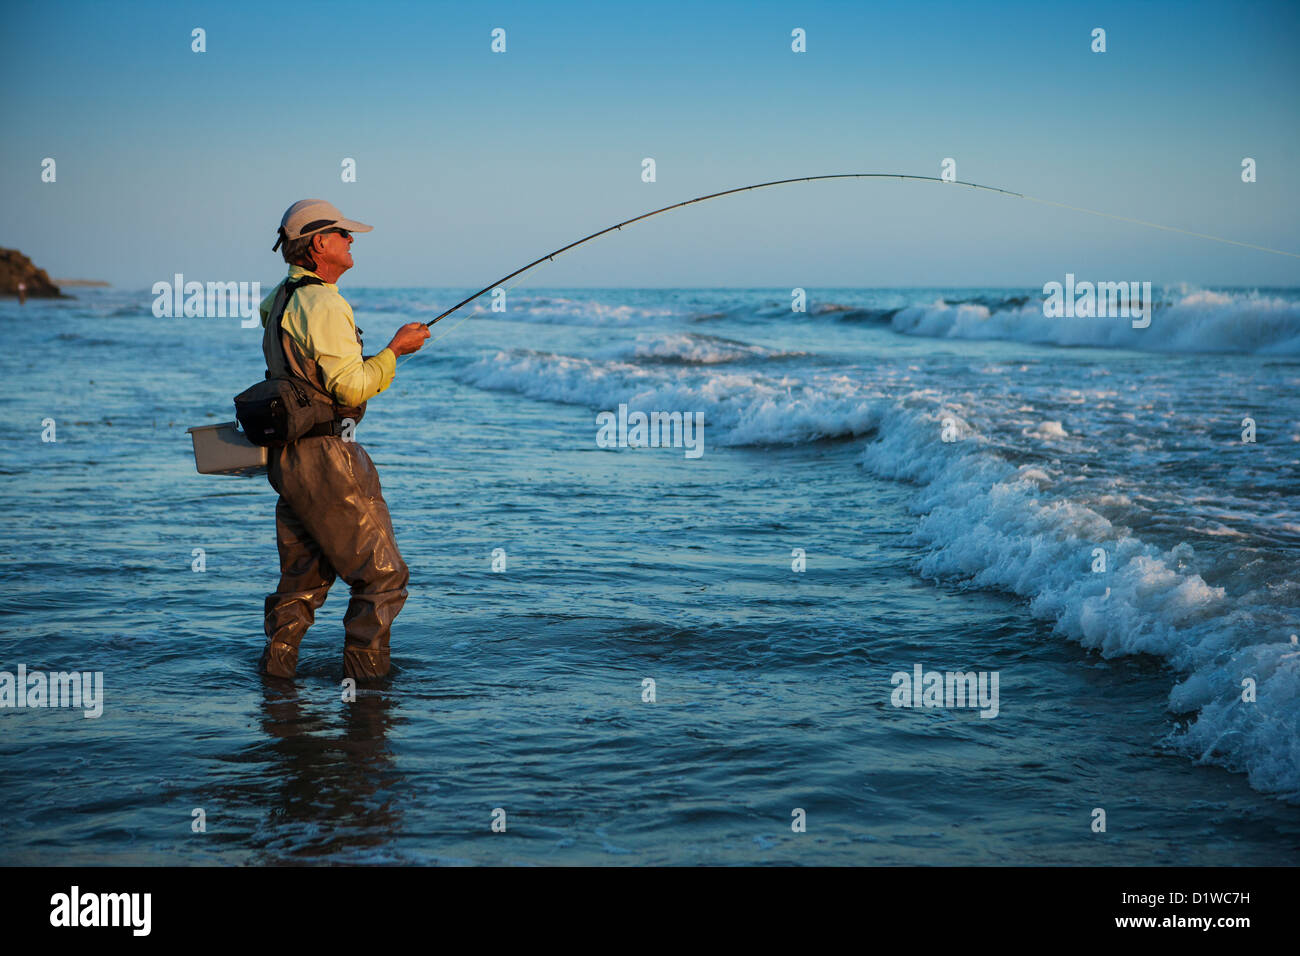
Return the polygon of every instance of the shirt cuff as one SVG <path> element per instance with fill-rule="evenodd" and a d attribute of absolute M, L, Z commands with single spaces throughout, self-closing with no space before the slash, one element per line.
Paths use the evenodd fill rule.
<path fill-rule="evenodd" d="M 382 374 L 379 391 L 385 390 L 391 383 L 395 375 L 396 367 L 396 355 L 390 348 L 386 347 L 374 357 L 382 370 Z"/>

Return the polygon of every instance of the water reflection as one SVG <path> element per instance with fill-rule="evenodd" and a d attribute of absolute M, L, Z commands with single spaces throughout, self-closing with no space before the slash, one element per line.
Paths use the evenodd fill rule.
<path fill-rule="evenodd" d="M 391 844 L 401 825 L 401 814 L 392 790 L 399 779 L 387 735 L 400 719 L 388 690 L 359 690 L 355 702 L 324 702 L 306 697 L 296 688 L 273 679 L 263 679 L 260 722 L 266 741 L 244 756 L 264 763 L 260 787 L 242 798 L 248 804 L 263 806 L 266 815 L 252 838 L 259 851 L 257 862 L 268 864 L 321 857 L 346 859 L 360 851 Z"/>

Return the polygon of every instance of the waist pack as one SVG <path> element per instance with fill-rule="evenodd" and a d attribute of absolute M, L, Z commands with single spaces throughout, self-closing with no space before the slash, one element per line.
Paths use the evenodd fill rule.
<path fill-rule="evenodd" d="M 282 446 L 306 437 L 339 434 L 339 425 L 335 418 L 333 404 L 313 397 L 314 389 L 289 371 L 284 355 L 281 335 L 283 314 L 296 289 L 306 285 L 322 284 L 322 280 L 312 276 L 303 276 L 281 285 L 273 302 L 264 337 L 263 348 L 268 367 L 265 379 L 234 397 L 236 416 L 247 439 L 257 445 L 271 447 Z"/>

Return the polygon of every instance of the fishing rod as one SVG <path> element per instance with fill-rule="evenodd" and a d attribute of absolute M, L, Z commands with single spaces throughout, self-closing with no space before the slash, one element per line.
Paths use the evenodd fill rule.
<path fill-rule="evenodd" d="M 772 186 L 800 182 L 845 178 L 893 178 L 945 182 L 938 177 L 918 176 L 902 174 L 860 173 L 856 174 L 835 174 L 779 180 L 725 190 L 666 206 L 616 224 L 591 234 L 553 251 L 514 271 L 467 298 L 425 324 L 429 327 L 510 279 L 581 244 L 646 218 L 681 207 L 731 194 Z M 954 184 L 1017 196 L 1021 195 L 1006 190 L 955 180 Z"/>
<path fill-rule="evenodd" d="M 1137 219 L 1038 198 L 1009 190 L 966 181 L 945 180 L 940 177 L 887 173 L 853 173 L 849 174 L 832 174 L 784 179 L 724 190 L 666 206 L 629 219 L 593 233 L 546 254 L 490 284 L 424 324 L 430 327 L 471 302 L 513 278 L 577 246 L 641 220 L 675 209 L 727 195 L 768 187 L 792 183 L 849 178 L 883 178 L 941 183 L 997 193 L 1012 197 L 1157 229 L 1174 232 L 1223 243 L 1300 259 L 1298 254 Z"/>

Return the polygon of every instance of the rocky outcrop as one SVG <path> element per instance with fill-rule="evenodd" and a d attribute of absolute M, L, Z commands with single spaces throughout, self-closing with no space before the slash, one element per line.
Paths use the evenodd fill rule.
<path fill-rule="evenodd" d="M 0 249 L 0 296 L 18 296 L 18 282 L 26 283 L 25 295 L 29 297 L 61 297 L 60 289 L 50 279 L 45 270 L 36 268 L 29 258 L 17 250 L 9 249 Z"/>

